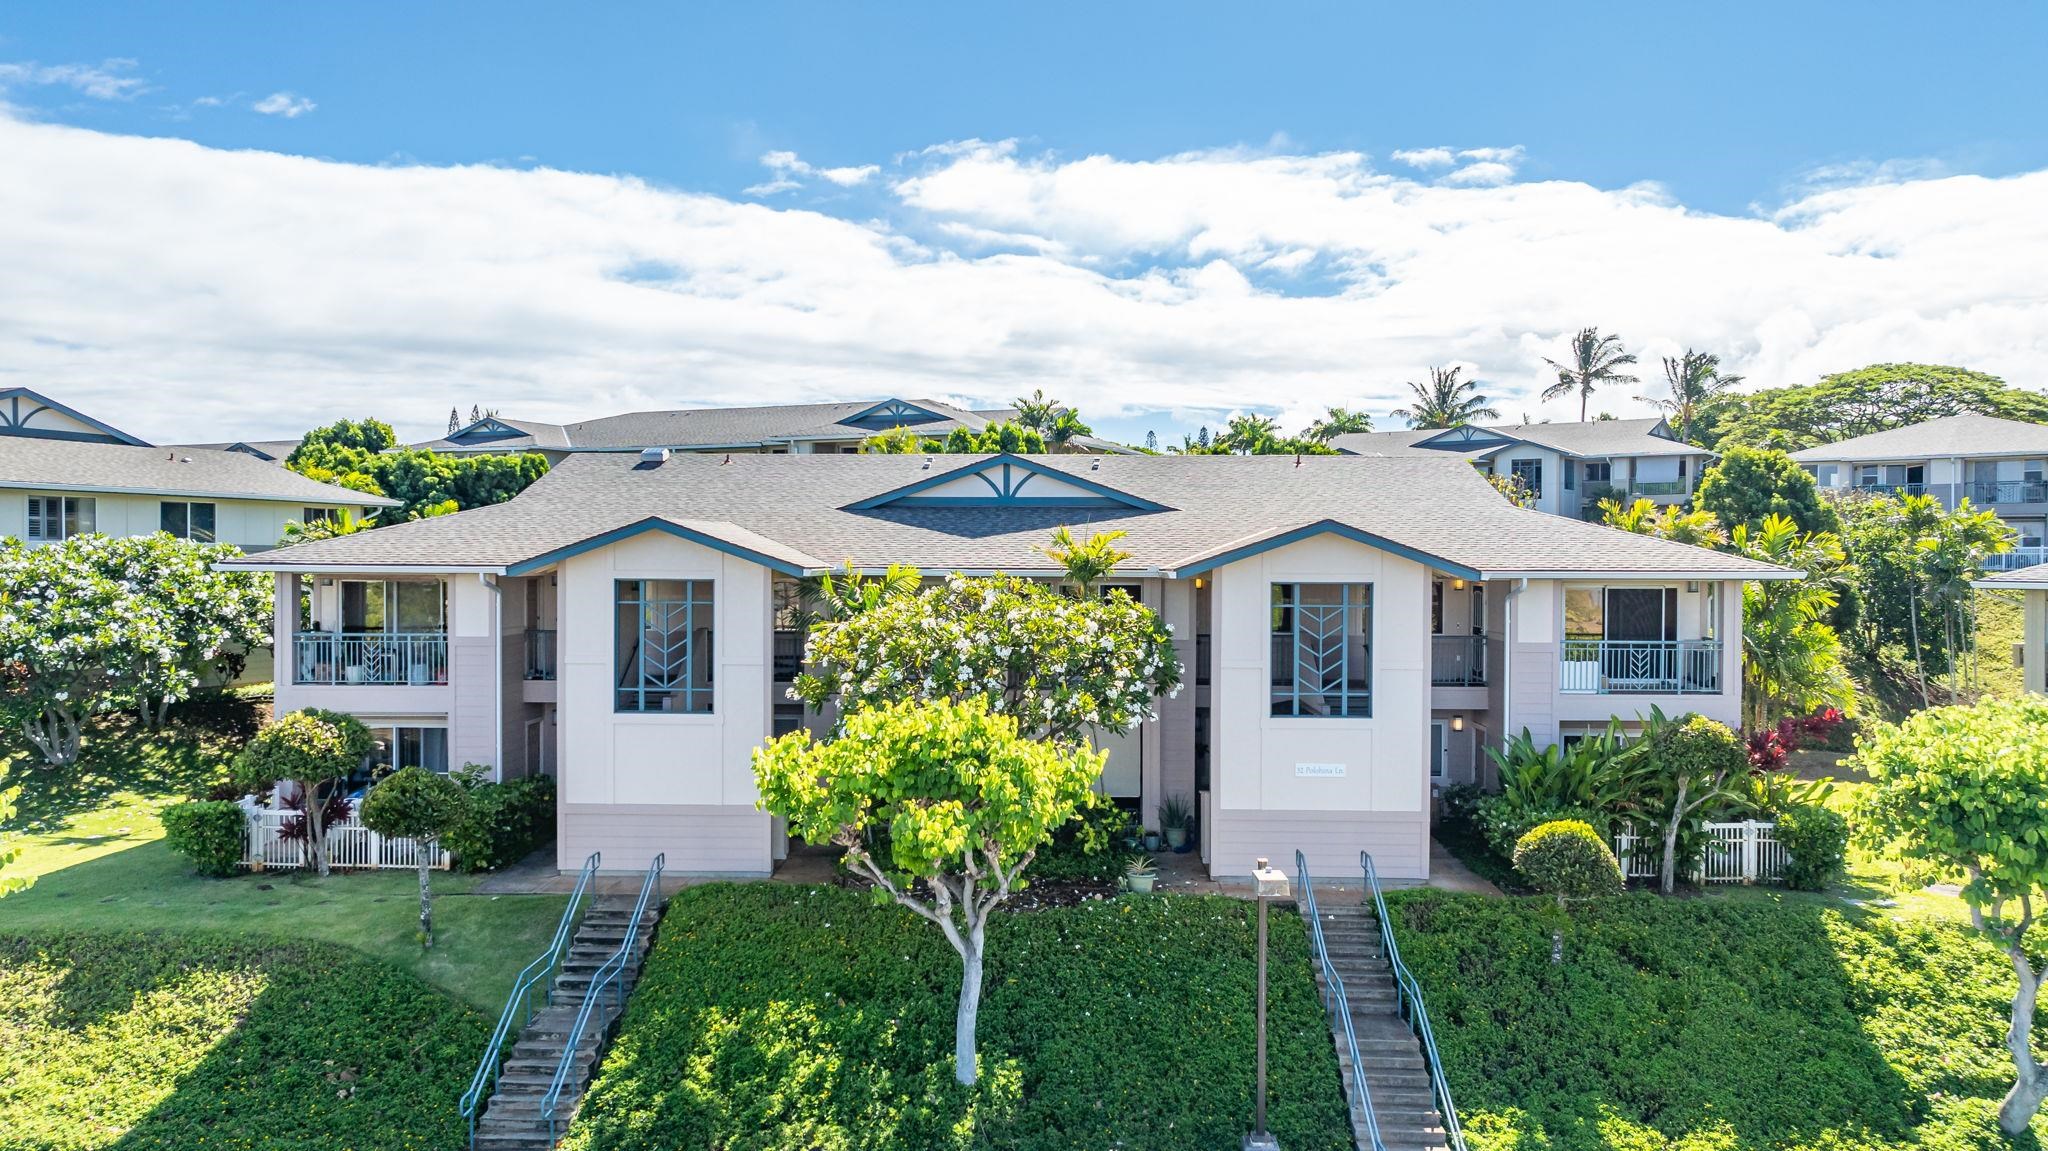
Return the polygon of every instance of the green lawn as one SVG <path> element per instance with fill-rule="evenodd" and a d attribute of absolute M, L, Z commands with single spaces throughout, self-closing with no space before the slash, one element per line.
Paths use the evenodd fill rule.
<path fill-rule="evenodd" d="M 454 1107 L 489 1032 L 485 1016 L 388 965 L 328 945 L 208 934 L 162 935 L 102 931 L 19 935 L 0 928 L 0 1150 L 89 1151 L 96 1149 L 445 1149 L 463 1148 L 466 1130 Z"/>
<path fill-rule="evenodd" d="M 2015 1145 L 2000 1138 L 1992 1116 L 2012 1074 L 2002 1041 L 2014 977 L 2004 956 L 1968 932 L 1949 924 L 1758 891 L 1736 898 L 1669 899 L 1642 893 L 1574 907 L 1566 917 L 1542 899 L 1490 899 L 1419 890 L 1389 900 L 1404 956 L 1428 992 L 1439 1044 L 1474 1151 L 1514 1148 L 1718 1151 L 1723 1148 L 2036 1148 L 2048 1118 Z M 1550 964 L 1550 933 L 1564 929 L 1564 964 Z"/>
<path fill-rule="evenodd" d="M 877 908 L 862 895 L 833 888 L 718 884 L 687 890 L 673 899 L 617 1040 L 564 1146 L 589 1151 L 715 1147 L 733 1151 L 781 1149 L 1120 1148 L 1132 1150 L 1236 1147 L 1250 1125 L 1253 1064 L 1254 936 L 1245 902 L 1219 897 L 1127 897 L 1077 907 L 1004 914 L 991 926 L 987 988 L 979 1026 L 983 1082 L 972 1092 L 953 1083 L 951 1056 L 959 962 L 936 928 L 898 908 Z M 1276 915 L 1273 932 L 1271 1125 L 1289 1151 L 1332 1151 L 1350 1146 L 1334 1049 L 1315 991 L 1298 916 Z"/>

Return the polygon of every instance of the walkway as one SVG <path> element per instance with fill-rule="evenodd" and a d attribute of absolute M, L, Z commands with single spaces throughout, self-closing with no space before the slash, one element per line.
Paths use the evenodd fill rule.
<path fill-rule="evenodd" d="M 1241 879 L 1215 879 L 1207 875 L 1197 851 L 1180 854 L 1162 853 L 1154 856 L 1159 878 L 1154 890 L 1184 894 L 1221 894 L 1241 898 L 1252 898 L 1250 881 Z M 1426 881 L 1382 879 L 1382 888 L 1388 890 L 1422 887 L 1484 895 L 1501 896 L 1499 888 L 1470 869 L 1431 838 L 1430 876 Z M 1310 860 L 1312 867 L 1320 867 L 1335 878 L 1317 878 L 1318 892 L 1327 892 L 1340 901 L 1349 896 L 1351 902 L 1362 902 L 1364 895 L 1363 878 L 1355 857 L 1347 861 Z M 1291 870 L 1291 859 L 1273 862 L 1284 870 Z M 1347 865 L 1341 868 L 1334 865 L 1341 862 Z"/>

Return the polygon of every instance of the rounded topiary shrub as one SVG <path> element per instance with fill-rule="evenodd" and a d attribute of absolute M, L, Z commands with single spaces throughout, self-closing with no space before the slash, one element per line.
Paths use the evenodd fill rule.
<path fill-rule="evenodd" d="M 247 842 L 247 816 L 239 803 L 232 801 L 199 800 L 176 804 L 165 809 L 160 816 L 169 848 L 190 862 L 199 874 L 216 877 L 233 876 L 243 859 Z"/>
<path fill-rule="evenodd" d="M 1782 872 L 1784 884 L 1797 890 L 1820 891 L 1841 874 L 1845 865 L 1846 849 L 1850 831 L 1845 816 L 1818 804 L 1791 805 L 1776 814 L 1774 837 L 1789 855 Z"/>
<path fill-rule="evenodd" d="M 1592 898 L 1620 893 L 1625 882 L 1613 851 L 1588 822 L 1574 820 L 1556 820 L 1534 827 L 1516 843 L 1512 863 L 1539 891 L 1554 896 L 1561 905 L 1568 900 Z"/>

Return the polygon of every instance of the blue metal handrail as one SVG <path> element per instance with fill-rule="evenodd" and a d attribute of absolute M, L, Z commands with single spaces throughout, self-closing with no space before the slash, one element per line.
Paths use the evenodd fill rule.
<path fill-rule="evenodd" d="M 601 853 L 594 852 L 586 859 L 549 946 L 519 973 L 470 1084 L 458 1105 L 468 1124 L 470 1145 L 474 1149 L 478 1112 L 501 1068 L 503 1047 L 512 1032 L 515 1013 L 520 1019 L 518 1027 L 523 1030 L 534 1014 L 536 997 L 533 990 L 547 985 L 568 945 L 579 909 L 601 864 Z M 552 1002 L 552 990 L 550 986 L 543 998 Z"/>
<path fill-rule="evenodd" d="M 1467 1151 L 1448 1083 L 1443 1071 L 1436 1041 L 1420 987 L 1401 959 L 1374 864 L 1369 852 L 1361 851 L 1361 866 L 1379 924 L 1385 953 L 1395 981 L 1401 1012 L 1423 1045 L 1432 1090 L 1436 1098 L 1450 1151 Z"/>
<path fill-rule="evenodd" d="M 658 885 L 659 877 L 665 866 L 665 852 L 655 855 L 645 875 L 640 893 L 625 927 L 624 936 L 618 948 L 594 973 L 575 1021 L 567 1035 L 563 1051 L 549 1087 L 542 1099 L 540 1113 L 548 1123 L 551 1142 L 560 1138 L 556 1112 L 582 1038 L 588 1028 L 594 1007 L 608 988 L 614 993 L 617 1009 L 623 1011 L 625 972 L 630 962 L 640 924 Z"/>
<path fill-rule="evenodd" d="M 1304 854 L 1298 850 L 1296 856 L 1300 897 L 1310 923 L 1311 944 L 1322 973 L 1328 999 L 1326 1006 L 1341 1020 L 1344 1040 L 1352 1071 L 1348 1102 L 1363 1115 L 1370 1143 L 1370 1151 L 1386 1151 L 1366 1083 L 1355 1030 L 1342 980 L 1328 954 L 1310 875 Z"/>

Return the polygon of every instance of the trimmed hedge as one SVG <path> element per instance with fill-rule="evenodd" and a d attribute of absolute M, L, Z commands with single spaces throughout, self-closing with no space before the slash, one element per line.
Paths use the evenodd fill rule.
<path fill-rule="evenodd" d="M 245 855 L 248 842 L 248 816 L 238 802 L 227 800 L 195 800 L 168 806 L 160 814 L 167 847 L 189 861 L 201 876 L 224 877 L 236 874 Z"/>
<path fill-rule="evenodd" d="M 462 1003 L 387 965 L 330 945 L 263 940 L 237 935 L 116 932 L 0 936 L 0 1147 L 61 1151 L 218 1148 L 299 1151 L 464 1147 L 466 1128 L 453 1107 L 488 1036 L 488 1022 Z"/>
<path fill-rule="evenodd" d="M 1412 890 L 1387 896 L 1403 956 L 1425 991 L 1441 1051 L 1472 1151 L 1542 1148 L 1552 1151 L 1715 1151 L 1743 1147 L 1826 1151 L 2037 1147 L 2032 1138 L 2009 1144 L 1998 1134 L 1993 1115 L 2013 1073 L 2002 1042 L 2015 977 L 2003 955 L 1961 927 L 1833 907 L 1798 897 L 1672 900 L 1644 892 L 1577 906 L 1564 918 L 1546 900 L 1488 898 Z M 1566 934 L 1563 964 L 1550 963 L 1552 930 Z M 2036 1045 L 2048 1040 L 2046 1018 L 2036 1025 Z M 2034 1122 L 2035 1137 L 2048 1134 L 2046 1115 Z"/>
<path fill-rule="evenodd" d="M 1782 875 L 1786 885 L 1797 890 L 1822 891 L 1844 872 L 1850 831 L 1848 820 L 1840 813 L 1819 804 L 1799 804 L 1786 807 L 1775 813 L 1774 839 L 1789 853 Z"/>
<path fill-rule="evenodd" d="M 564 1144 L 579 1151 L 829 1148 L 833 1151 L 1119 1148 L 1140 1151 L 1238 1146 L 1251 1120 L 1255 930 L 1247 902 L 1220 897 L 1129 897 L 994 918 L 990 931 L 986 992 L 980 1016 L 981 1079 L 974 1090 L 955 1085 L 950 1064 L 960 961 L 931 924 L 843 889 L 759 884 L 698 886 L 675 896 L 611 1051 Z M 1270 1124 L 1289 1151 L 1337 1151 L 1351 1146 L 1334 1049 L 1315 989 L 1299 917 L 1283 912 L 1272 917 Z"/>
<path fill-rule="evenodd" d="M 552 776 L 533 775 L 502 783 L 482 782 L 467 788 L 468 812 L 464 819 L 440 839 L 443 847 L 453 854 L 457 868 L 471 872 L 495 870 L 516 863 L 553 838 L 555 829 L 555 782 Z"/>
<path fill-rule="evenodd" d="M 1514 866 L 1540 891 L 1553 897 L 1560 903 L 1619 894 L 1626 887 L 1616 856 L 1599 834 L 1589 825 L 1581 821 L 1560 820 L 1541 824 L 1519 839 L 1514 852 Z"/>

